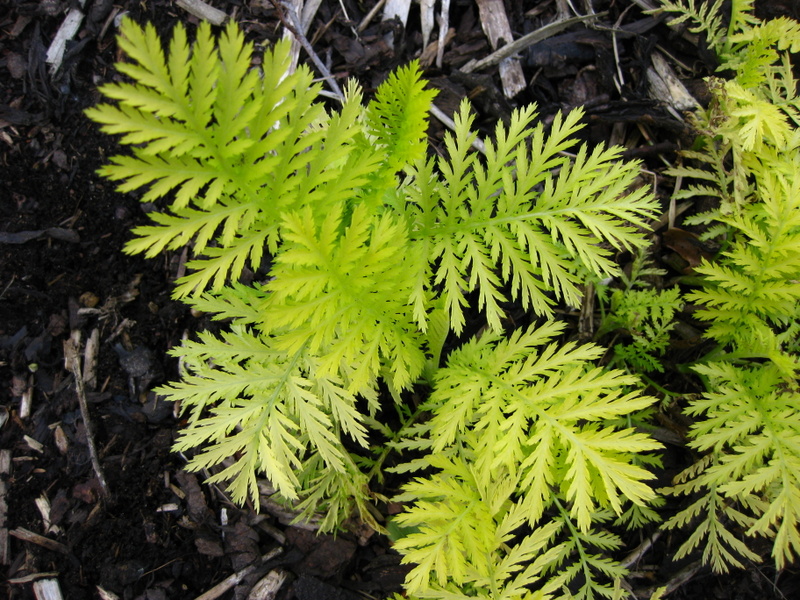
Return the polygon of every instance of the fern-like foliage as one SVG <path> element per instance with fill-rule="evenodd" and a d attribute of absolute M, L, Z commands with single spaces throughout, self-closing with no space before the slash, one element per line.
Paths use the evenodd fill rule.
<path fill-rule="evenodd" d="M 618 331 L 628 338 L 625 342 L 613 344 L 614 356 L 612 364 L 623 364 L 639 374 L 653 371 L 664 372 L 660 359 L 670 342 L 670 332 L 675 324 L 674 317 L 683 304 L 678 287 L 660 290 L 647 285 L 645 277 L 665 274 L 664 270 L 648 266 L 649 258 L 647 252 L 640 252 L 635 255 L 629 275 L 624 273 L 620 276 L 622 287 L 613 289 L 599 283 L 596 287 L 602 313 L 602 321 L 595 335 L 596 340 L 611 332 Z"/>
<path fill-rule="evenodd" d="M 628 365 L 634 372 L 647 373 L 652 371 L 663 372 L 663 366 L 660 360 L 669 345 L 671 331 L 675 324 L 674 315 L 682 305 L 679 289 L 658 290 L 648 289 L 624 291 L 616 289 L 611 294 L 609 310 L 610 314 L 603 324 L 606 327 L 623 330 L 623 335 L 630 336 L 628 341 L 614 344 L 615 359 L 623 364 Z"/>
<path fill-rule="evenodd" d="M 697 0 L 674 1 L 670 0 L 660 0 L 661 9 L 678 15 L 670 20 L 670 25 L 675 26 L 688 23 L 688 28 L 691 32 L 704 35 L 708 47 L 718 52 L 725 46 L 726 38 L 726 28 L 724 24 L 724 13 L 723 6 L 724 0 L 716 0 L 712 2 L 702 2 L 698 5 Z"/>
<path fill-rule="evenodd" d="M 578 272 L 583 268 L 602 277 L 619 273 L 610 250 L 597 245 L 602 241 L 620 250 L 643 246 L 640 230 L 655 209 L 652 199 L 643 188 L 628 192 L 636 175 L 635 164 L 619 160 L 619 148 L 587 150 L 582 145 L 572 163 L 559 153 L 576 147 L 575 137 L 583 111 L 579 109 L 555 119 L 547 137 L 541 124 L 531 127 L 536 115 L 532 106 L 513 112 L 508 127 L 498 123 L 494 141 L 487 142 L 485 165 L 470 150 L 473 138 L 472 119 L 465 101 L 456 117 L 455 133 L 445 138 L 448 160 L 430 161 L 415 168 L 416 185 L 409 188 L 409 217 L 415 223 L 411 238 L 421 246 L 420 281 L 434 281 L 445 304 L 454 330 L 459 333 L 464 325 L 463 309 L 468 291 L 479 290 L 479 305 L 493 329 L 501 329 L 503 289 L 510 288 L 511 298 L 540 315 L 550 315 L 555 299 L 577 305 L 580 297 Z M 433 174 L 438 169 L 443 177 L 437 182 Z M 424 291 L 418 288 L 415 297 L 424 297 Z"/>
<path fill-rule="evenodd" d="M 711 455 L 704 470 L 691 469 L 681 476 L 672 493 L 690 493 L 705 489 L 707 495 L 666 523 L 668 527 L 686 525 L 704 509 L 703 523 L 680 549 L 682 555 L 704 541 L 704 557 L 718 571 L 741 565 L 741 557 L 752 558 L 753 553 L 725 527 L 728 520 L 749 534 L 774 537 L 773 555 L 779 568 L 792 561 L 799 548 L 798 517 L 800 497 L 795 475 L 798 464 L 796 453 L 800 432 L 797 389 L 797 323 L 800 316 L 800 291 L 795 283 L 800 275 L 800 224 L 798 214 L 800 163 L 796 157 L 787 159 L 757 176 L 759 195 L 738 214 L 724 220 L 736 240 L 716 263 L 705 263 L 697 269 L 706 279 L 706 285 L 688 296 L 705 307 L 697 315 L 710 323 L 706 335 L 719 342 L 719 349 L 695 369 L 708 380 L 708 393 L 689 408 L 691 413 L 705 418 L 692 427 L 692 446 Z M 779 173 L 793 165 L 789 176 Z"/>
<path fill-rule="evenodd" d="M 793 325 L 798 315 L 800 291 L 795 283 L 800 275 L 800 184 L 800 159 L 795 155 L 776 163 L 775 168 L 757 172 L 757 193 L 754 204 L 747 205 L 742 211 L 723 220 L 737 239 L 717 263 L 706 263 L 698 267 L 698 272 L 706 277 L 706 286 L 688 296 L 705 307 L 697 316 L 710 323 L 707 334 L 721 344 L 733 348 L 738 357 L 767 358 L 786 366 L 789 374 L 793 372 L 792 359 L 782 354 L 782 347 L 796 335 Z"/>
<path fill-rule="evenodd" d="M 796 127 L 800 122 L 800 101 L 789 55 L 800 51 L 800 24 L 786 17 L 763 22 L 753 15 L 752 0 L 736 0 L 731 3 L 729 22 L 726 28 L 722 22 L 722 1 L 717 1 L 698 8 L 693 0 L 681 1 L 663 0 L 663 9 L 678 14 L 678 22 L 689 21 L 695 23 L 693 31 L 706 33 L 711 48 L 720 58 L 720 71 L 734 71 L 731 79 L 711 78 L 708 84 L 715 98 L 709 107 L 695 114 L 695 126 L 704 138 L 699 149 L 685 153 L 685 158 L 703 163 L 703 168 L 683 167 L 671 170 L 671 174 L 701 181 L 680 192 L 675 198 L 684 199 L 700 196 L 719 197 L 722 201 L 719 209 L 695 218 L 690 222 L 707 223 L 730 211 L 732 204 L 741 205 L 751 193 L 750 173 L 758 168 L 759 155 L 774 149 L 791 153 L 797 146 Z M 715 227 L 708 235 L 718 235 L 721 230 Z"/>
<path fill-rule="evenodd" d="M 547 135 L 532 106 L 516 111 L 486 144 L 485 160 L 472 151 L 472 117 L 465 101 L 456 116 L 455 132 L 445 138 L 446 156 L 427 158 L 426 127 L 433 92 L 426 89 L 417 64 L 400 69 L 378 88 L 375 99 L 363 108 L 359 88 L 352 84 L 338 111 L 325 110 L 307 68 L 288 74 L 288 43 L 282 42 L 266 53 L 259 69 L 250 69 L 252 48 L 233 24 L 215 41 L 208 26 L 200 26 L 193 46 L 179 26 L 165 55 L 153 30 L 125 21 L 120 44 L 131 60 L 120 68 L 133 82 L 109 84 L 100 89 L 113 102 L 90 109 L 88 115 L 131 147 L 131 155 L 114 158 L 102 172 L 127 191 L 142 189 L 144 201 L 160 201 L 164 211 L 151 213 L 154 224 L 138 229 L 127 250 L 150 255 L 191 242 L 195 256 L 175 293 L 194 307 L 230 322 L 220 334 L 203 333 L 173 351 L 186 365 L 186 375 L 158 391 L 181 403 L 190 418 L 175 447 L 194 453 L 189 467 L 214 470 L 213 481 L 227 481 L 235 501 L 259 503 L 259 476 L 267 477 L 276 497 L 293 504 L 302 517 L 323 513 L 322 530 L 336 529 L 356 510 L 369 522 L 370 485 L 389 449 L 368 457 L 368 444 L 378 433 L 424 453 L 418 464 L 438 472 L 410 483 L 405 493 L 421 503 L 398 519 L 429 533 L 399 542 L 409 561 L 420 563 L 408 581 L 412 591 L 440 590 L 491 589 L 496 598 L 541 597 L 581 579 L 586 598 L 612 590 L 600 578 L 619 579 L 621 569 L 600 555 L 620 542 L 602 528 L 609 515 L 643 514 L 653 495 L 644 461 L 632 458 L 658 445 L 620 421 L 652 401 L 622 388 L 635 382 L 631 376 L 594 367 L 599 348 L 554 342 L 562 327 L 554 322 L 503 337 L 504 302 L 512 299 L 541 317 L 551 317 L 556 302 L 579 303 L 581 274 L 618 275 L 613 253 L 646 245 L 640 230 L 656 212 L 656 201 L 645 189 L 630 190 L 638 165 L 621 161 L 619 148 L 588 149 L 575 141 L 582 112 L 557 116 Z M 447 368 L 439 368 L 446 338 L 465 329 L 467 300 L 474 291 L 488 333 L 449 355 Z M 409 423 L 402 432 L 392 431 L 380 420 L 382 382 Z M 422 380 L 435 388 L 431 398 L 416 412 L 405 408 L 403 393 Z M 248 285 L 236 282 L 247 264 L 257 272 L 269 255 L 269 276 Z"/>
<path fill-rule="evenodd" d="M 700 307 L 696 316 L 709 324 L 705 335 L 718 346 L 694 368 L 706 381 L 708 391 L 689 405 L 688 412 L 697 418 L 690 433 L 690 445 L 705 456 L 677 477 L 669 492 L 692 497 L 691 504 L 668 521 L 665 527 L 694 527 L 694 531 L 678 550 L 680 557 L 701 546 L 704 560 L 717 572 L 760 558 L 748 546 L 747 537 L 759 535 L 773 539 L 773 558 L 779 569 L 795 559 L 800 549 L 797 441 L 800 431 L 797 391 L 800 254 L 800 208 L 797 83 L 790 68 L 788 53 L 800 50 L 800 27 L 794 22 L 782 19 L 762 23 L 752 15 L 750 2 L 733 3 L 732 21 L 725 38 L 716 45 L 724 67 L 736 71 L 732 81 L 714 80 L 715 102 L 697 118 L 703 140 L 702 150 L 686 155 L 700 166 L 674 170 L 675 174 L 699 178 L 703 183 L 687 190 L 684 197 L 708 194 L 720 198 L 720 208 L 698 218 L 694 222 L 715 222 L 711 235 L 725 234 L 725 247 L 715 261 L 701 264 L 696 272 L 703 277 L 703 285 L 686 297 Z"/>
<path fill-rule="evenodd" d="M 609 590 L 598 574 L 616 579 L 623 575 L 620 566 L 585 551 L 589 547 L 611 550 L 620 544 L 618 537 L 594 528 L 609 518 L 607 512 L 621 514 L 626 503 L 647 504 L 655 495 L 644 482 L 651 477 L 648 471 L 632 463 L 632 456 L 660 447 L 643 433 L 609 424 L 613 418 L 644 409 L 654 400 L 623 389 L 636 381 L 631 376 L 590 366 L 603 350 L 597 346 L 568 343 L 560 346 L 552 341 L 563 328 L 560 324 L 552 323 L 504 338 L 488 333 L 455 351 L 435 377 L 434 390 L 424 408 L 433 414 L 429 421 L 410 430 L 414 436 L 399 446 L 428 453 L 399 470 L 436 469 L 436 476 L 416 479 L 405 487 L 401 499 L 415 504 L 395 518 L 404 526 L 420 528 L 396 543 L 408 562 L 417 563 L 408 580 L 409 591 L 424 597 L 445 597 L 448 579 L 461 587 L 468 583 L 484 590 L 492 598 L 508 597 L 491 590 L 517 589 L 534 583 L 559 590 L 580 573 L 585 585 L 577 597 L 590 598 Z M 514 531 L 523 524 L 534 528 L 532 535 L 539 544 L 542 531 L 566 533 L 568 540 L 553 545 L 534 561 L 538 568 L 510 577 L 522 565 L 496 573 L 494 567 L 520 553 L 530 561 L 525 545 L 534 541 L 523 537 L 518 548 L 509 542 Z M 551 510 L 560 515 L 554 522 L 545 517 Z M 552 581 L 545 574 L 552 571 Z"/>
<path fill-rule="evenodd" d="M 709 455 L 679 476 L 671 493 L 693 495 L 700 492 L 704 495 L 664 524 L 669 528 L 692 524 L 694 532 L 679 549 L 676 558 L 683 556 L 698 546 L 703 545 L 703 559 L 717 572 L 727 571 L 730 566 L 743 567 L 743 559 L 760 562 L 760 557 L 749 549 L 740 532 L 774 538 L 773 557 L 779 569 L 792 562 L 800 550 L 800 470 L 800 412 L 797 407 L 800 396 L 796 383 L 790 384 L 776 366 L 770 363 L 745 368 L 724 362 L 697 367 L 698 372 L 708 378 L 710 391 L 692 405 L 689 413 L 706 418 L 693 426 L 691 446 Z"/>
<path fill-rule="evenodd" d="M 121 28 L 120 46 L 131 60 L 118 67 L 135 82 L 107 84 L 99 90 L 118 105 L 103 104 L 86 111 L 89 117 L 102 124 L 105 133 L 122 134 L 121 143 L 137 146 L 132 156 L 115 157 L 100 173 L 113 180 L 122 181 L 121 192 L 145 188 L 142 201 L 154 201 L 169 196 L 168 211 L 151 213 L 155 224 L 138 228 L 126 251 L 154 256 L 166 248 L 178 248 L 192 241 L 196 258 L 187 265 L 194 270 L 178 284 L 177 297 L 222 287 L 228 277 L 237 277 L 248 263 L 258 269 L 265 251 L 277 251 L 282 214 L 312 202 L 322 210 L 354 195 L 375 168 L 378 158 L 362 153 L 348 161 L 353 139 L 360 131 L 356 115 L 362 110 L 360 95 L 354 93 L 324 129 L 311 126 L 328 118 L 317 98 L 320 89 L 304 66 L 288 75 L 289 49 L 286 43 L 265 54 L 261 70 L 251 70 L 252 46 L 232 22 L 217 43 L 207 23 L 200 26 L 191 49 L 183 26 L 177 25 L 166 58 L 153 26 L 143 29 L 127 19 Z"/>

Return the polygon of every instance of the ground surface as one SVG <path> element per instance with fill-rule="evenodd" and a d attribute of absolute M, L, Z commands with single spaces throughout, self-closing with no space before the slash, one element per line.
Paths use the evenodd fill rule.
<path fill-rule="evenodd" d="M 69 600 L 100 597 L 101 589 L 125 599 L 193 599 L 261 556 L 281 548 L 253 577 L 280 565 L 290 576 L 278 597 L 288 599 L 381 598 L 398 589 L 405 572 L 381 536 L 320 537 L 232 506 L 221 493 L 182 470 L 186 459 L 169 451 L 180 419 L 150 389 L 176 375 L 176 364 L 165 352 L 205 324 L 169 297 L 181 256 L 168 254 L 150 262 L 121 252 L 131 228 L 146 221 L 137 199 L 119 194 L 94 172 L 116 148 L 81 113 L 98 100 L 96 85 L 113 76 L 116 47 L 109 18 L 122 9 L 167 31 L 175 21 L 197 22 L 170 1 L 88 0 L 87 16 L 58 73 L 51 77 L 43 58 L 72 2 L 0 0 L 0 424 L 0 455 L 10 462 L 5 481 L 9 538 L 0 545 L 0 597 L 33 598 L 32 581 L 50 574 Z M 453 1 L 450 22 L 455 31 L 440 68 L 428 67 L 425 75 L 442 91 L 436 103 L 449 113 L 463 96 L 471 96 L 483 127 L 490 127 L 517 105 L 536 101 L 545 120 L 561 109 L 587 105 L 587 140 L 624 142 L 656 174 L 690 132 L 649 97 L 643 74 L 656 43 L 668 48 L 698 71 L 688 88 L 703 97 L 699 77 L 707 73 L 704 54 L 649 19 L 629 0 L 593 2 L 605 25 L 631 26 L 636 35 L 618 36 L 616 50 L 609 32 L 575 25 L 554 42 L 523 54 L 527 88 L 512 101 L 503 98 L 495 66 L 470 77 L 456 71 L 459 66 L 490 51 L 473 1 Z M 413 8 L 407 29 L 375 21 L 357 39 L 350 24 L 359 22 L 375 3 L 324 0 L 308 36 L 339 78 L 357 77 L 369 92 L 393 67 L 419 55 L 422 48 L 418 8 Z M 671 598 L 800 598 L 796 574 L 755 567 L 722 579 L 700 569 Z M 98 452 L 110 494 L 106 500 L 92 468 L 72 375 L 64 366 L 64 343 L 74 331 L 85 341 L 96 330 L 99 342 L 96 375 L 86 386 Z M 242 22 L 250 38 L 259 42 L 279 36 L 281 26 L 269 1 L 214 1 L 215 6 Z M 640 565 L 640 589 L 668 580 L 684 566 L 666 562 L 674 541 L 664 535 Z M 555 17 L 555 3 L 506 2 L 515 38 L 539 27 Z M 765 3 L 764 14 L 792 14 L 791 1 Z M 252 580 L 221 597 L 245 598 Z M 432 144 L 441 143 L 441 125 L 432 125 Z M 656 245 L 659 257 L 672 252 L 664 245 Z M 25 530 L 45 537 L 24 541 Z M 384 40 L 394 30 L 395 48 Z"/>

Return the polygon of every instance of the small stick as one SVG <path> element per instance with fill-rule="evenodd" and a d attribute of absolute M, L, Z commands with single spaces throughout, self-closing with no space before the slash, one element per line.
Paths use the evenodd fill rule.
<path fill-rule="evenodd" d="M 686 566 L 679 571 L 667 582 L 665 586 L 658 586 L 665 588 L 661 596 L 665 596 L 670 594 L 693 578 L 696 573 L 703 567 L 702 562 L 698 560 Z M 643 597 L 650 597 L 657 591 L 658 587 L 653 587 L 642 591 Z"/>
<path fill-rule="evenodd" d="M 657 531 L 651 536 L 647 538 L 622 561 L 621 565 L 626 568 L 630 568 L 634 564 L 639 561 L 642 557 L 654 544 L 658 540 L 662 534 L 662 531 Z"/>
<path fill-rule="evenodd" d="M 215 600 L 223 594 L 237 585 L 246 577 L 266 563 L 282 553 L 282 548 L 278 547 L 263 556 L 252 564 L 239 571 L 234 573 L 212 588 L 199 596 L 194 600 Z"/>
<path fill-rule="evenodd" d="M 379 0 L 376 4 L 363 19 L 356 29 L 357 33 L 362 33 L 366 29 L 377 14 L 383 7 L 386 1 L 387 0 Z"/>
<path fill-rule="evenodd" d="M 108 487 L 100 465 L 94 441 L 93 430 L 89 413 L 83 376 L 81 372 L 79 351 L 81 333 L 76 329 L 64 343 L 65 366 L 68 370 L 72 372 L 74 379 L 82 417 L 84 422 L 87 438 L 87 443 L 93 468 L 98 479 L 104 496 L 108 496 Z"/>
<path fill-rule="evenodd" d="M 176 4 L 194 16 L 207 21 L 216 26 L 222 25 L 227 20 L 228 16 L 226 13 L 208 4 L 202 0 L 176 0 Z"/>
<path fill-rule="evenodd" d="M 310 43 L 303 32 L 303 28 L 293 7 L 289 5 L 283 5 L 277 0 L 270 0 L 276 9 L 283 26 L 291 33 L 304 49 L 338 98 L 343 101 L 344 95 L 340 87 L 328 69 L 313 49 Z"/>
<path fill-rule="evenodd" d="M 435 104 L 431 104 L 430 113 L 451 130 L 455 131 L 455 122 L 440 109 Z M 471 145 L 483 154 L 486 155 L 486 150 L 484 142 L 476 135 Z"/>
<path fill-rule="evenodd" d="M 65 545 L 61 543 L 23 528 L 17 528 L 8 532 L 13 536 L 24 541 L 30 542 L 50 550 L 65 554 L 69 554 L 69 548 Z"/>
<path fill-rule="evenodd" d="M 67 42 L 73 39 L 77 33 L 84 18 L 84 14 L 80 8 L 72 8 L 68 13 L 58 30 L 46 53 L 46 62 L 50 67 L 50 71 L 51 75 L 56 73 L 61 66 L 64 56 Z M 85 5 L 85 0 L 80 0 L 79 3 L 81 8 Z"/>
<path fill-rule="evenodd" d="M 521 51 L 534 44 L 549 38 L 576 23 L 594 20 L 607 14 L 607 11 L 589 15 L 575 17 L 554 22 L 542 27 L 511 42 L 498 49 L 488 56 L 480 60 L 472 60 L 460 68 L 461 72 L 470 73 L 498 64 L 503 60 Z"/>
<path fill-rule="evenodd" d="M 18 577 L 9 578 L 7 581 L 8 584 L 18 585 L 23 584 L 32 583 L 41 579 L 57 577 L 60 573 L 55 571 L 50 572 L 38 572 Z"/>

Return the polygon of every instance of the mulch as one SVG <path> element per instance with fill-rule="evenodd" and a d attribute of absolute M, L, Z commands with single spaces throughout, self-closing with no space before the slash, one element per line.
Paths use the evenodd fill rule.
<path fill-rule="evenodd" d="M 99 100 L 97 85 L 114 77 L 113 63 L 118 59 L 112 20 L 122 12 L 167 34 L 175 22 L 197 23 L 197 18 L 169 0 L 87 0 L 83 18 L 56 72 L 47 65 L 48 48 L 76 2 L 0 0 L 0 569 L 0 595 L 12 599 L 42 598 L 49 586 L 57 585 L 65 599 L 116 598 L 147 600 L 198 598 L 247 598 L 256 582 L 269 574 L 280 600 L 383 598 L 400 591 L 406 570 L 386 539 L 367 530 L 322 536 L 272 515 L 233 505 L 224 492 L 185 470 L 186 458 L 170 450 L 182 417 L 151 390 L 177 376 L 178 364 L 166 351 L 208 324 L 171 299 L 171 288 L 184 258 L 179 251 L 148 260 L 121 252 L 132 228 L 147 221 L 142 207 L 134 196 L 119 194 L 95 172 L 118 149 L 82 113 Z M 669 195 L 661 173 L 679 147 L 691 143 L 691 129 L 651 91 L 647 74 L 654 52 L 668 50 L 689 92 L 703 102 L 703 78 L 715 65 L 702 49 L 630 0 L 593 1 L 594 11 L 605 13 L 590 27 L 578 23 L 518 53 L 524 86 L 509 99 L 497 65 L 469 72 L 469 61 L 493 54 L 476 1 L 451 1 L 448 41 L 438 66 L 434 45 L 424 49 L 420 8 L 413 5 L 407 22 L 366 18 L 376 1 L 323 0 L 307 34 L 315 51 L 341 83 L 354 76 L 370 94 L 393 68 L 420 56 L 442 112 L 450 115 L 463 97 L 471 98 L 483 136 L 516 107 L 536 101 L 545 124 L 560 110 L 585 106 L 588 143 L 624 143 L 629 157 L 641 158 L 660 195 Z M 800 598 L 797 574 L 760 564 L 722 579 L 688 561 L 675 564 L 668 559 L 677 542 L 664 534 L 633 568 L 635 590 L 651 589 L 688 570 L 693 574 L 670 598 Z M 250 40 L 264 44 L 282 35 L 281 16 L 269 0 L 214 0 L 215 7 L 240 22 Z M 563 2 L 505 2 L 512 34 L 515 40 L 552 22 Z M 656 254 L 670 270 L 692 262 L 693 246 L 671 235 L 655 238 Z M 96 348 L 81 358 L 80 372 L 91 422 L 91 436 L 81 414 L 74 370 L 65 365 L 65 343 Z M 797 2 L 776 0 L 759 5 L 762 16 L 800 16 Z M 433 120 L 430 135 L 434 149 L 441 147 L 444 126 Z M 88 449 L 92 437 L 105 481 L 97 478 Z M 672 448 L 673 461 L 686 460 L 681 448 Z M 643 540 L 629 539 L 630 551 Z"/>

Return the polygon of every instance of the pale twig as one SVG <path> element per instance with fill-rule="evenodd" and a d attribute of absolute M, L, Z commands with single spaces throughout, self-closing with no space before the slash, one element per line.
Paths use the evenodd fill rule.
<path fill-rule="evenodd" d="M 224 12 L 210 5 L 202 0 L 176 0 L 176 4 L 194 16 L 207 21 L 216 26 L 220 26 L 228 19 L 228 15 Z"/>
<path fill-rule="evenodd" d="M 632 552 L 620 563 L 624 568 L 629 568 L 640 560 L 645 553 L 649 550 L 660 537 L 663 533 L 661 531 L 657 531 L 651 536 L 646 539 Z"/>
<path fill-rule="evenodd" d="M 455 122 L 440 109 L 432 103 L 430 113 L 451 130 L 455 131 Z M 486 155 L 486 150 L 484 142 L 477 136 L 472 140 L 472 146 L 483 154 Z"/>
<path fill-rule="evenodd" d="M 245 578 L 258 569 L 264 564 L 282 554 L 282 548 L 276 548 L 261 557 L 252 564 L 239 571 L 234 573 L 212 588 L 199 596 L 194 600 L 215 600 L 228 591 L 237 585 Z"/>
<path fill-rule="evenodd" d="M 387 0 L 379 0 L 376 4 L 362 20 L 356 29 L 357 33 L 362 33 L 366 29 L 377 14 L 383 7 L 386 1 Z"/>
<path fill-rule="evenodd" d="M 19 527 L 9 532 L 11 536 L 26 542 L 32 543 L 52 551 L 59 552 L 63 554 L 69 554 L 70 552 L 68 547 L 64 544 L 41 535 L 24 528 Z"/>
<path fill-rule="evenodd" d="M 341 102 L 344 98 L 344 95 L 340 87 L 331 73 L 316 53 L 303 32 L 303 28 L 293 7 L 277 0 L 271 0 L 284 27 L 290 31 L 306 52 L 323 77 L 328 83 L 334 93 L 339 97 Z"/>
<path fill-rule="evenodd" d="M 667 582 L 665 586 L 650 588 L 641 591 L 641 596 L 636 596 L 648 598 L 652 596 L 659 588 L 664 588 L 661 596 L 665 596 L 673 592 L 693 578 L 694 576 L 703 566 L 701 561 L 697 561 L 688 565 L 680 570 Z"/>
<path fill-rule="evenodd" d="M 90 418 L 83 376 L 80 363 L 79 352 L 81 334 L 76 329 L 68 340 L 64 341 L 65 366 L 73 375 L 81 413 L 86 431 L 87 444 L 93 468 L 97 477 L 104 497 L 108 495 L 108 488 L 99 460 L 94 441 L 93 430 Z"/>
<path fill-rule="evenodd" d="M 462 72 L 469 73 L 499 64 L 502 60 L 522 51 L 532 45 L 548 38 L 577 23 L 594 20 L 607 14 L 607 11 L 589 15 L 575 17 L 554 22 L 521 37 L 498 49 L 488 56 L 479 60 L 472 60 L 460 68 Z"/>

